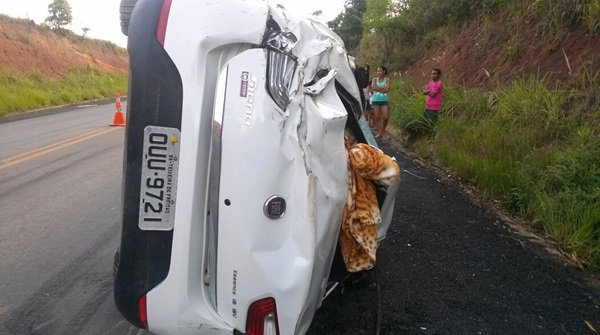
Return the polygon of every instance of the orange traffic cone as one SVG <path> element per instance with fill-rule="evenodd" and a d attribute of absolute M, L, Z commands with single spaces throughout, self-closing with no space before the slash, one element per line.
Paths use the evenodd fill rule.
<path fill-rule="evenodd" d="M 125 117 L 122 111 L 122 107 L 120 99 L 120 95 L 118 92 L 115 94 L 116 102 L 116 111 L 114 117 L 113 124 L 112 122 L 111 126 L 125 126 L 126 124 Z"/>

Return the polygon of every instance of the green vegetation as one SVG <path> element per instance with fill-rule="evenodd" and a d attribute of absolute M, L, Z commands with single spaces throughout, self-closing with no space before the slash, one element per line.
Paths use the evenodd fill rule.
<path fill-rule="evenodd" d="M 46 75 L 33 69 L 29 72 L 21 72 L 5 68 L 0 68 L 0 117 L 13 113 L 17 113 L 45 107 L 62 105 L 87 100 L 113 96 L 116 91 L 126 93 L 127 89 L 127 75 L 105 72 L 95 68 L 89 64 L 88 68 L 73 71 L 60 75 Z M 65 29 L 54 29 L 46 25 L 37 25 L 32 20 L 14 18 L 0 14 L 0 21 L 26 28 L 11 34 L 10 30 L 2 31 L 5 38 L 10 41 L 17 41 L 33 49 L 33 55 L 38 55 L 40 46 L 36 43 L 36 36 L 43 36 L 47 34 L 56 34 L 61 38 L 69 40 L 79 53 L 86 54 L 96 63 L 94 54 L 103 53 L 127 59 L 127 50 L 107 41 L 85 38 Z M 55 9 L 59 17 L 62 6 L 69 6 L 66 1 L 57 0 L 52 3 L 56 7 L 49 8 L 51 15 Z"/>
<path fill-rule="evenodd" d="M 381 62 L 389 65 L 393 68 L 401 69 L 407 67 L 424 54 L 426 50 L 449 39 L 462 27 L 472 21 L 482 19 L 489 13 L 518 0 L 483 0 L 479 1 L 463 0 L 430 1 L 412 0 L 367 0 L 367 8 L 363 18 L 363 36 L 359 56 L 364 52 L 369 52 L 365 57 L 367 62 L 377 64 Z"/>
<path fill-rule="evenodd" d="M 127 92 L 127 76 L 115 73 L 111 74 L 99 71 L 92 68 L 70 72 L 62 78 L 54 78 L 37 73 L 20 73 L 12 71 L 0 70 L 0 117 L 5 116 L 10 113 L 20 112 L 28 110 L 57 105 L 62 105 L 75 102 L 105 97 L 114 95 L 115 91 L 122 92 Z"/>
<path fill-rule="evenodd" d="M 426 1 L 420 0 L 348 0 L 345 9 L 335 20 L 329 22 L 329 26 L 342 37 L 351 52 L 366 63 L 373 64 L 385 63 L 392 69 L 404 69 L 418 59 L 430 48 L 448 41 L 459 30 L 470 24 L 477 24 L 480 29 L 481 47 L 486 43 L 491 35 L 504 34 L 513 38 L 513 42 L 507 48 L 507 56 L 511 58 L 520 58 L 520 47 L 514 43 L 519 40 L 520 33 L 530 28 L 530 22 L 541 36 L 553 36 L 558 42 L 569 31 L 580 24 L 586 27 L 590 33 L 600 33 L 600 0 L 483 0 L 477 1 L 465 0 Z M 505 20 L 501 25 L 490 22 L 491 14 L 506 13 Z M 357 41 L 361 41 L 356 49 Z"/>
<path fill-rule="evenodd" d="M 358 45 L 359 45 L 363 29 L 362 20 L 363 15 L 366 9 L 366 0 L 348 0 L 348 4 L 343 12 L 338 15 L 334 20 L 328 22 L 328 26 L 338 34 L 345 42 L 346 47 L 350 52 L 354 52 Z"/>
<path fill-rule="evenodd" d="M 587 74 L 578 82 L 569 85 L 551 84 L 545 78 L 527 77 L 514 82 L 509 87 L 497 86 L 492 92 L 455 86 L 445 79 L 444 106 L 443 114 L 436 125 L 428 124 L 422 117 L 424 98 L 420 93 L 421 89 L 406 79 L 394 82 L 391 99 L 394 103 L 390 122 L 404 132 L 407 141 L 412 143 L 418 153 L 452 169 L 457 176 L 474 184 L 491 200 L 498 199 L 517 216 L 532 222 L 551 236 L 577 260 L 588 265 L 591 270 L 600 273 L 600 122 L 600 71 L 594 75 Z"/>
<path fill-rule="evenodd" d="M 511 82 L 506 78 L 490 76 L 488 70 L 495 74 L 494 68 L 485 69 L 489 79 L 478 88 L 463 87 L 452 82 L 451 76 L 444 76 L 444 103 L 441 117 L 435 125 L 425 121 L 422 116 L 425 101 L 421 87 L 404 76 L 394 78 L 391 93 L 391 124 L 400 130 L 405 141 L 418 153 L 452 170 L 458 177 L 475 185 L 488 200 L 499 202 L 517 217 L 556 240 L 561 248 L 596 274 L 600 273 L 600 75 L 597 59 L 587 59 L 585 73 L 577 77 L 571 76 L 567 82 L 558 83 L 548 75 L 524 76 Z M 443 44 L 468 27 L 476 27 L 476 48 L 485 53 L 493 37 L 504 36 L 493 43 L 503 43 L 505 53 L 497 55 L 500 62 L 521 61 L 528 46 L 524 33 L 533 32 L 537 38 L 548 38 L 544 51 L 548 54 L 561 50 L 561 43 L 572 30 L 583 28 L 590 34 L 600 33 L 600 0 L 453 0 L 435 1 L 413 0 L 366 0 L 366 10 L 351 11 L 355 1 L 347 1 L 345 13 L 362 12 L 362 34 L 350 37 L 340 34 L 345 41 L 361 40 L 354 53 L 359 63 L 386 64 L 391 71 L 402 73 L 434 48 Z M 337 32 L 348 34 L 352 31 L 341 27 L 357 26 L 350 15 L 340 15 L 331 26 Z M 571 74 L 569 61 L 563 48 L 567 68 Z M 441 63 L 440 59 L 431 58 L 431 64 Z M 461 51 L 461 45 L 455 45 L 456 51 Z"/>

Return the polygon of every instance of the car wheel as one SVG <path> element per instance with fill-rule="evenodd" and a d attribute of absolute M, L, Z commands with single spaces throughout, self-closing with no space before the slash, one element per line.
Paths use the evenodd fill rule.
<path fill-rule="evenodd" d="M 128 31 L 131 15 L 136 4 L 138 0 L 121 0 L 120 5 L 120 20 L 121 30 L 124 35 L 128 36 Z"/>

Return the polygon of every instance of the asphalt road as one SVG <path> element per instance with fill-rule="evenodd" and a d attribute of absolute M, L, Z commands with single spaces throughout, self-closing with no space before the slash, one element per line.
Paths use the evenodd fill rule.
<path fill-rule="evenodd" d="M 490 206 L 478 205 L 450 179 L 403 153 L 397 141 L 388 141 L 381 144 L 385 152 L 397 158 L 402 170 L 400 187 L 395 208 L 392 226 L 378 251 L 378 263 L 366 288 L 356 289 L 349 288 L 330 297 L 316 315 L 310 334 L 350 335 L 379 334 L 399 335 L 404 334 L 520 334 L 524 335 L 575 334 L 596 334 L 600 329 L 600 285 L 583 271 L 565 261 L 552 255 L 543 244 L 536 243 L 511 229 Z"/>
<path fill-rule="evenodd" d="M 114 105 L 93 106 L 89 104 L 64 113 L 43 113 L 39 116 L 0 124 L 0 334 L 137 334 L 137 330 L 122 319 L 115 307 L 112 296 L 112 258 L 118 243 L 117 221 L 120 199 L 124 128 L 110 127 L 115 110 Z"/>
<path fill-rule="evenodd" d="M 399 150 L 395 142 L 385 142 L 383 149 L 397 158 L 403 170 L 392 226 L 378 253 L 378 264 L 365 287 L 347 285 L 330 296 L 319 310 L 309 331 L 310 335 L 347 334 L 594 334 L 590 326 L 600 331 L 600 290 L 586 281 L 585 273 L 551 256 L 542 246 L 516 234 L 488 208 L 474 204 L 456 186 L 424 168 Z M 131 326 L 118 314 L 112 298 L 112 256 L 119 241 L 117 223 L 121 184 L 123 128 L 110 128 L 115 105 L 109 104 L 0 124 L 0 334 L 150 334 Z"/>

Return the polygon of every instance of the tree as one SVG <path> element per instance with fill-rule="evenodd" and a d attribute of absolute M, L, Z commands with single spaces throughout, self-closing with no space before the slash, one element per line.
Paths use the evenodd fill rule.
<path fill-rule="evenodd" d="M 379 33 L 384 29 L 389 22 L 391 16 L 390 10 L 392 6 L 392 0 L 368 0 L 367 5 L 367 9 L 364 15 L 364 21 L 363 25 L 366 30 L 371 31 L 375 31 Z"/>
<path fill-rule="evenodd" d="M 73 20 L 71 8 L 67 0 L 53 0 L 53 2 L 48 5 L 48 11 L 50 15 L 46 18 L 45 22 L 53 29 L 62 30 L 64 26 L 70 24 Z"/>
<path fill-rule="evenodd" d="M 367 0 L 346 0 L 344 11 L 337 16 L 334 20 L 327 22 L 328 26 L 343 40 L 347 49 L 352 53 L 355 51 L 361 40 L 363 31 L 363 15 L 366 9 Z"/>

